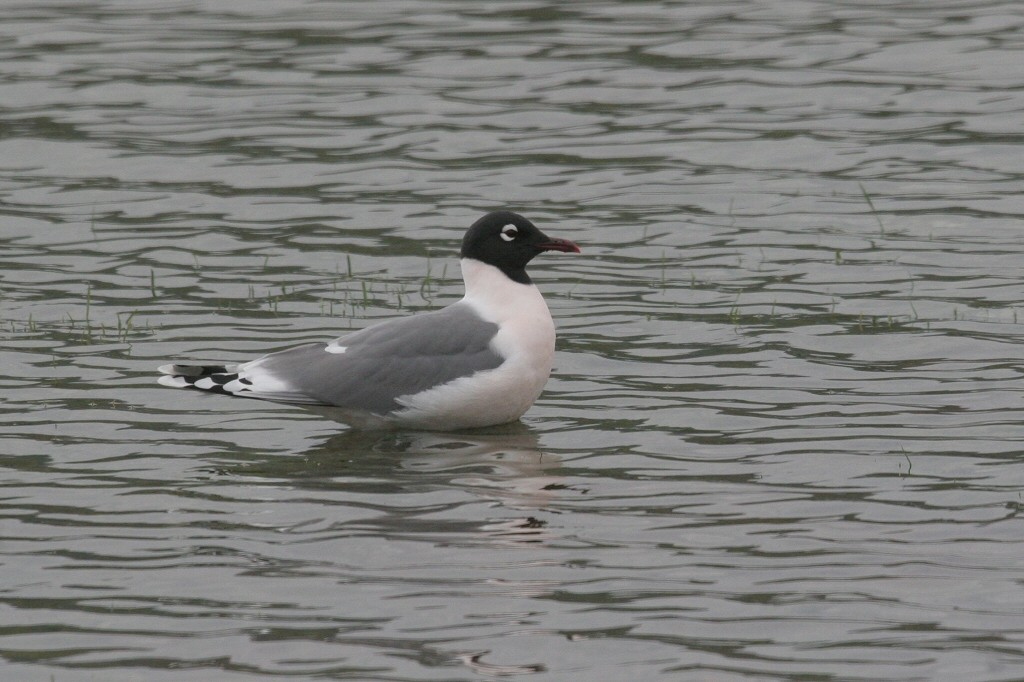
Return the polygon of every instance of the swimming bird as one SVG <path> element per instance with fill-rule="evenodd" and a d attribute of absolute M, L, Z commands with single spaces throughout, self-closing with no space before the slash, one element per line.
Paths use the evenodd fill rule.
<path fill-rule="evenodd" d="M 548 307 L 524 268 L 536 256 L 545 251 L 580 253 L 579 247 L 569 240 L 548 237 L 524 216 L 505 210 L 488 213 L 471 225 L 463 238 L 460 256 L 466 296 L 455 303 L 435 311 L 384 321 L 326 343 L 305 344 L 236 365 L 161 365 L 162 385 L 297 405 L 358 428 L 397 427 L 445 431 L 491 426 L 518 420 L 538 398 L 551 373 L 556 333 Z"/>

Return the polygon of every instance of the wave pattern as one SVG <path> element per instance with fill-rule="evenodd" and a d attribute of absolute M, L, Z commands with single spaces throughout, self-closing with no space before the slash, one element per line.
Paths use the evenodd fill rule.
<path fill-rule="evenodd" d="M 160 3 L 139 0 L 66 5 L 8 2 L 0 29 L 0 335 L 2 347 L 0 657 L 4 679 L 255 679 L 464 680 L 526 675 L 541 679 L 1012 679 L 1024 660 L 1020 549 L 1024 288 L 1021 9 L 1016 2 L 704 2 L 576 3 Z M 171 358 L 231 361 L 445 304 L 459 294 L 456 246 L 467 224 L 496 205 L 520 209 L 547 231 L 582 243 L 584 256 L 539 259 L 534 270 L 560 328 L 556 375 L 523 424 L 472 434 L 355 434 L 288 407 L 187 395 L 154 386 L 154 366 Z"/>

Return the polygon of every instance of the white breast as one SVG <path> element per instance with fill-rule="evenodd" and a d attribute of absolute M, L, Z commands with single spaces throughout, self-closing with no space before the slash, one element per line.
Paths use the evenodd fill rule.
<path fill-rule="evenodd" d="M 401 422 L 412 422 L 427 428 L 465 428 L 510 422 L 521 417 L 539 396 L 550 375 L 554 355 L 555 335 L 554 325 L 545 301 L 535 285 L 515 283 L 497 268 L 472 259 L 463 259 L 461 264 L 466 286 L 465 301 L 483 318 L 500 326 L 490 346 L 506 360 L 499 367 L 472 375 L 400 400 L 408 408 L 394 415 Z"/>

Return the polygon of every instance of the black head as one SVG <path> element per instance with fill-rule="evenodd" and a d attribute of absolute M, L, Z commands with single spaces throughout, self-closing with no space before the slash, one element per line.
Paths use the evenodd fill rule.
<path fill-rule="evenodd" d="M 580 252 L 578 246 L 567 240 L 548 237 L 523 216 L 509 211 L 496 211 L 483 216 L 472 225 L 464 236 L 461 251 L 461 258 L 471 258 L 499 268 L 512 280 L 529 285 L 530 279 L 524 269 L 530 260 L 543 251 Z"/>

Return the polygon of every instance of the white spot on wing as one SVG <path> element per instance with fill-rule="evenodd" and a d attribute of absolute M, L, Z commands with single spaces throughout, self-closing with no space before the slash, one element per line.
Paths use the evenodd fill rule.
<path fill-rule="evenodd" d="M 251 390 L 249 386 L 236 379 L 228 382 L 222 386 L 224 390 L 230 393 L 250 392 Z"/>
<path fill-rule="evenodd" d="M 294 388 L 286 381 L 268 372 L 263 366 L 268 356 L 265 356 L 238 366 L 239 379 L 246 379 L 253 383 L 248 387 L 251 392 L 263 394 L 286 393 L 294 393 Z"/>
<path fill-rule="evenodd" d="M 194 384 L 195 387 L 201 389 L 208 390 L 213 388 L 215 384 L 212 378 L 206 377 L 196 381 Z"/>
<path fill-rule="evenodd" d="M 158 383 L 165 386 L 176 388 L 183 388 L 187 387 L 187 383 L 183 377 L 166 375 L 158 377 Z"/>
<path fill-rule="evenodd" d="M 347 351 L 347 347 L 332 342 L 326 346 L 324 350 L 329 353 L 338 354 L 342 354 Z"/>

